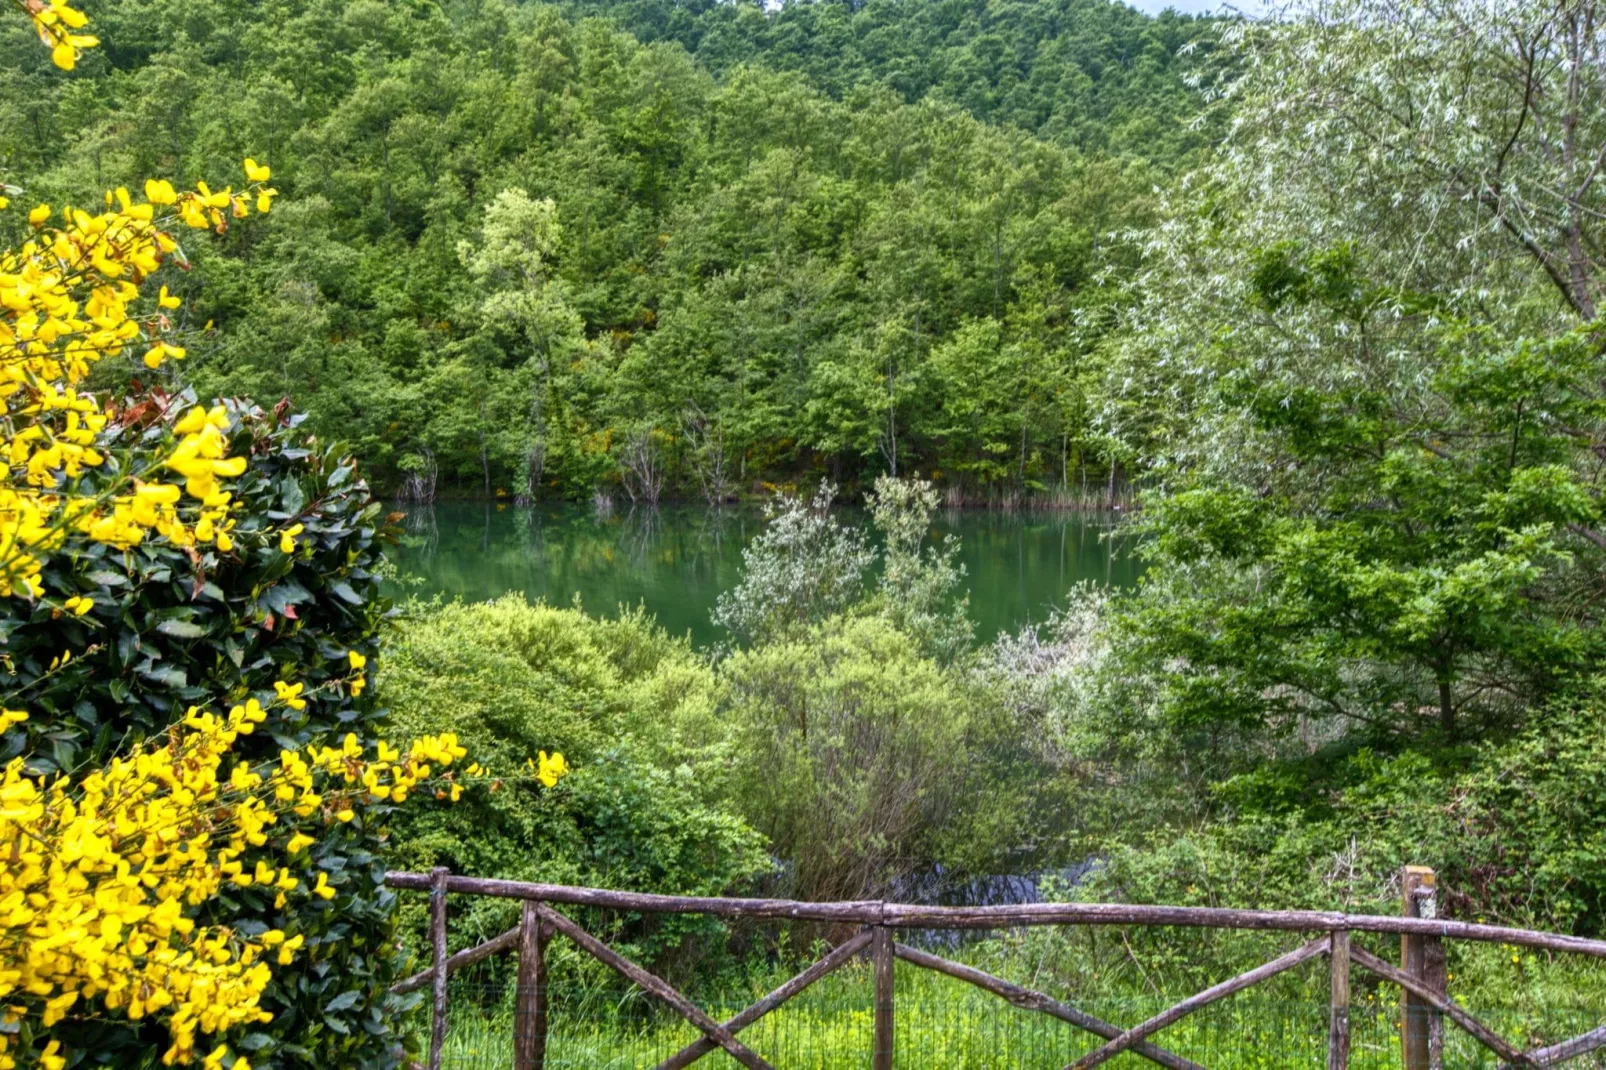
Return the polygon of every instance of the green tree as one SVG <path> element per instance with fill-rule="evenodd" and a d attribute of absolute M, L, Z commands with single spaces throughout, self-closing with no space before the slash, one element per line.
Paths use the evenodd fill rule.
<path fill-rule="evenodd" d="M 562 236 L 552 199 L 532 200 L 523 189 L 503 190 L 486 209 L 481 241 L 477 246 L 465 241 L 459 245 L 459 254 L 473 279 L 487 292 L 478 310 L 492 330 L 512 328 L 522 333 L 531 353 L 525 377 L 529 379 L 529 441 L 524 451 L 522 494 L 532 499 L 540 496 L 550 438 L 548 425 L 554 401 L 554 368 L 566 368 L 572 353 L 584 345 L 581 319 L 568 302 L 565 284 L 552 277 L 552 257 Z M 484 470 L 489 492 L 489 459 Z"/>

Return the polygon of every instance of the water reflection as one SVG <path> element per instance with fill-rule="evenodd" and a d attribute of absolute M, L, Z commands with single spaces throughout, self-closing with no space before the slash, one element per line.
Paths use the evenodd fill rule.
<path fill-rule="evenodd" d="M 577 598 L 591 611 L 609 613 L 642 603 L 666 627 L 704 645 L 721 638 L 709 619 L 718 595 L 740 578 L 741 551 L 762 527 L 761 513 L 750 508 L 710 509 L 687 505 L 600 512 L 587 505 L 557 504 L 526 507 L 486 502 L 399 506 L 406 514 L 398 562 L 403 578 L 391 591 L 483 600 L 514 590 L 561 605 Z M 1134 583 L 1139 569 L 1126 542 L 1110 539 L 1108 518 L 1061 512 L 995 512 L 950 510 L 938 515 L 933 535 L 959 535 L 978 637 L 985 639 L 1048 616 L 1073 584 L 1086 580 L 1122 586 Z M 846 508 L 839 513 L 845 523 L 868 525 L 864 512 Z"/>
<path fill-rule="evenodd" d="M 889 898 L 893 901 L 925 905 L 966 907 L 1027 905 L 1046 902 L 1045 888 L 1055 889 L 1062 897 L 1065 890 L 1079 882 L 1093 866 L 1092 860 L 1056 869 L 1016 875 L 954 875 L 938 864 L 926 871 L 904 878 L 896 883 Z"/>

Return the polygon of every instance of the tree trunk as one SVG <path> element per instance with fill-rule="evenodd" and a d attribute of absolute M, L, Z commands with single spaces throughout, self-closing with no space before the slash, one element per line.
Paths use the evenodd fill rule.
<path fill-rule="evenodd" d="M 482 398 L 479 404 L 480 428 L 479 433 L 480 455 L 484 486 L 484 494 L 488 499 L 491 494 L 491 482 L 488 458 L 488 448 L 485 427 L 485 402 Z"/>

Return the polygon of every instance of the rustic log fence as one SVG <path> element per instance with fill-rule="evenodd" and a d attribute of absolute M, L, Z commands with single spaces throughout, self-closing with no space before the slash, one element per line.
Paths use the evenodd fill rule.
<path fill-rule="evenodd" d="M 1402 874 L 1402 913 L 1399 917 L 1318 911 L 1255 911 L 1199 907 L 1065 903 L 952 908 L 870 901 L 811 903 L 786 900 L 671 896 L 458 876 L 440 867 L 429 873 L 387 873 L 386 884 L 394 889 L 430 892 L 432 966 L 393 987 L 397 994 L 431 988 L 432 1008 L 428 1070 L 441 1070 L 448 1025 L 448 975 L 502 951 L 517 950 L 518 974 L 513 1063 L 515 1070 L 545 1070 L 548 1021 L 545 949 L 559 934 L 659 1000 L 697 1028 L 702 1036 L 658 1064 L 657 1070 L 687 1067 L 719 1048 L 751 1070 L 775 1070 L 770 1064 L 736 1035 L 857 955 L 868 954 L 874 975 L 872 1070 L 891 1070 L 895 1051 L 894 960 L 961 980 L 1017 1006 L 1063 1021 L 1106 1041 L 1063 1070 L 1089 1070 L 1126 1051 L 1171 1070 L 1206 1070 L 1150 1041 L 1153 1036 L 1193 1012 L 1316 958 L 1328 958 L 1330 977 L 1327 1069 L 1349 1067 L 1351 970 L 1356 966 L 1401 989 L 1401 1051 L 1404 1070 L 1443 1070 L 1445 1019 L 1511 1067 L 1551 1067 L 1606 1047 L 1606 1025 L 1561 1043 L 1525 1051 L 1500 1036 L 1447 996 L 1444 941 L 1455 938 L 1606 958 L 1606 941 L 1439 918 L 1434 871 L 1408 866 Z M 1057 999 L 895 940 L 897 930 L 1003 929 L 1030 925 L 1166 926 L 1320 934 L 1299 947 L 1236 977 L 1215 984 L 1137 1025 L 1124 1029 Z M 553 907 L 553 903 L 635 912 L 788 920 L 860 927 L 853 936 L 773 991 L 725 1021 L 719 1023 L 668 983 L 617 952 Z M 520 925 L 470 949 L 447 955 L 447 893 L 523 900 Z M 1351 942 L 1354 932 L 1401 936 L 1401 965 L 1395 966 Z"/>

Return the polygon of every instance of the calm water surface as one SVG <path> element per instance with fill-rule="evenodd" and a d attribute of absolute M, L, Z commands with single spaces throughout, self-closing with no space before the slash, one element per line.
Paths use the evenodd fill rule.
<path fill-rule="evenodd" d="M 512 591 L 564 605 L 577 598 L 591 612 L 612 614 L 618 607 L 642 604 L 673 634 L 690 633 L 695 643 L 708 644 L 722 637 L 709 618 L 719 594 L 739 582 L 742 549 L 764 524 L 757 509 L 712 510 L 698 506 L 676 505 L 599 515 L 589 506 L 574 504 L 522 507 L 491 503 L 445 503 L 427 507 L 404 505 L 406 533 L 397 557 L 403 580 L 392 586 L 392 594 L 413 593 L 484 601 Z M 1109 539 L 1110 518 L 1063 512 L 953 511 L 937 515 L 934 535 L 958 535 L 970 594 L 970 610 L 982 640 L 1046 618 L 1063 600 L 1070 587 L 1085 580 L 1122 587 L 1135 582 L 1139 569 L 1128 540 Z M 868 525 L 867 516 L 859 510 L 842 510 L 843 523 Z"/>

